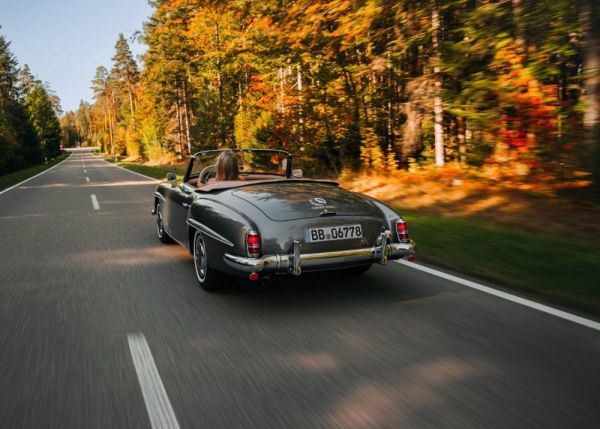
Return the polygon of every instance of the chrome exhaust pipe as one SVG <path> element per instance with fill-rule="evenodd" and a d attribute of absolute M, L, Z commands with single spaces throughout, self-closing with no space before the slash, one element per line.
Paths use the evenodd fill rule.
<path fill-rule="evenodd" d="M 271 278 L 269 276 L 265 276 L 260 279 L 261 286 L 269 286 L 271 283 Z"/>

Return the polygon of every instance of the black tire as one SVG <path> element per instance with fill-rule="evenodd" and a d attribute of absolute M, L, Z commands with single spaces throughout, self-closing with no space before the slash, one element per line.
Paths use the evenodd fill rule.
<path fill-rule="evenodd" d="M 160 201 L 156 205 L 156 213 L 157 233 L 158 237 L 161 242 L 165 244 L 170 244 L 175 241 L 168 235 L 164 229 L 162 214 L 162 209 Z"/>
<path fill-rule="evenodd" d="M 207 291 L 216 291 L 222 288 L 226 282 L 226 275 L 223 273 L 208 266 L 208 257 L 203 237 L 199 231 L 196 231 L 194 236 L 193 247 L 193 256 L 196 275 L 200 287 Z"/>
<path fill-rule="evenodd" d="M 367 264 L 369 265 L 363 265 L 349 268 L 344 270 L 344 274 L 348 275 L 352 275 L 355 276 L 363 274 L 369 270 L 371 268 L 372 264 Z"/>

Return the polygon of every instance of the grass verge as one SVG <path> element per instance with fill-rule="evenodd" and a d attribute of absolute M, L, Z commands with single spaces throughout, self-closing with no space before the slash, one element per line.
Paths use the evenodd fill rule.
<path fill-rule="evenodd" d="M 408 223 L 411 235 L 418 243 L 418 256 L 420 260 L 478 277 L 512 288 L 549 302 L 580 309 L 600 315 L 600 283 L 597 278 L 600 271 L 600 247 L 578 240 L 571 240 L 561 235 L 553 236 L 506 227 L 493 226 L 464 219 L 427 215 L 401 210 Z"/>
<path fill-rule="evenodd" d="M 117 159 L 116 162 L 114 157 L 105 157 L 106 161 L 110 162 L 127 169 L 161 180 L 166 179 L 166 173 L 171 172 L 176 173 L 180 179 L 184 176 L 186 165 L 149 165 L 132 162 L 129 162 Z"/>
<path fill-rule="evenodd" d="M 57 164 L 63 160 L 68 157 L 68 153 L 65 153 L 53 159 L 48 161 L 48 164 L 44 163 L 33 166 L 20 170 L 4 175 L 0 176 L 0 191 L 8 188 L 20 182 L 38 174 L 47 169 Z"/>

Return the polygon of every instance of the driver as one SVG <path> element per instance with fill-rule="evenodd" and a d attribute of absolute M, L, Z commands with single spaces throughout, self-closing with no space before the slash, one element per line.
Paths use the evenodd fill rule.
<path fill-rule="evenodd" d="M 218 181 L 232 181 L 243 180 L 239 175 L 239 168 L 237 159 L 235 155 L 232 151 L 226 150 L 221 152 L 216 161 L 216 177 L 208 180 L 207 183 L 212 183 Z"/>

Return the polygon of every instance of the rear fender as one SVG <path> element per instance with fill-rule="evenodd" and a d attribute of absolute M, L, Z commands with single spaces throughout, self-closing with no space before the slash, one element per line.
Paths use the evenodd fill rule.
<path fill-rule="evenodd" d="M 394 231 L 395 227 L 394 222 L 397 219 L 402 219 L 401 215 L 387 205 L 369 196 L 361 194 L 364 198 L 370 201 L 379 209 L 386 220 L 388 227 L 390 231 Z"/>
<path fill-rule="evenodd" d="M 188 239 L 186 244 L 191 254 L 193 251 L 193 242 L 196 231 L 200 231 L 204 240 L 208 257 L 209 267 L 223 271 L 230 271 L 229 267 L 223 262 L 223 253 L 229 253 L 245 255 L 245 243 L 247 230 L 256 229 L 256 225 L 245 216 L 228 206 L 214 200 L 201 198 L 197 200 L 192 204 L 187 222 L 188 226 Z"/>

